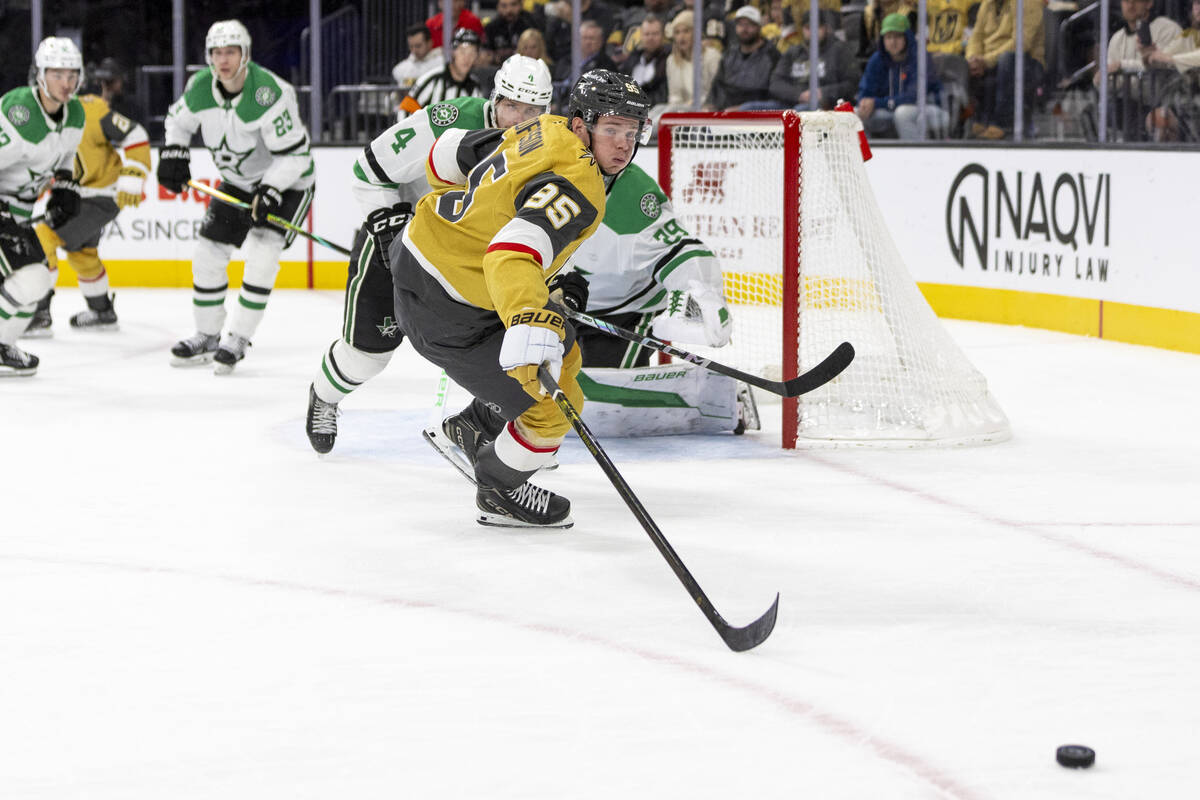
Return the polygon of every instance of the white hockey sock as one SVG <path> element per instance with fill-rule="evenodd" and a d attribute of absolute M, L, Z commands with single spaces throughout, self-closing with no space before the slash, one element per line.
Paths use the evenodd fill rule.
<path fill-rule="evenodd" d="M 221 332 L 226 316 L 224 302 L 228 287 L 227 268 L 228 260 L 234 249 L 232 245 L 220 243 L 201 237 L 197 242 L 193 255 L 192 269 L 193 273 L 193 308 L 196 330 L 213 336 Z"/>
<path fill-rule="evenodd" d="M 338 339 L 327 349 L 322 359 L 321 366 L 313 381 L 314 391 L 323 402 L 336 404 L 364 383 L 377 375 L 386 367 L 392 356 L 392 352 L 378 353 L 368 353 L 357 349 L 343 339 Z"/>
<path fill-rule="evenodd" d="M 0 344 L 13 345 L 28 325 L 39 300 L 52 288 L 54 276 L 44 263 L 33 263 L 20 267 L 7 276 L 0 285 Z"/>
<path fill-rule="evenodd" d="M 80 291 L 84 298 L 106 297 L 109 292 L 109 282 L 106 270 L 103 270 L 98 277 L 92 280 L 88 280 L 81 278 L 79 280 Z"/>
<path fill-rule="evenodd" d="M 577 379 L 587 401 L 587 426 L 598 436 L 614 437 L 731 432 L 737 425 L 736 380 L 691 364 L 671 364 L 628 369 L 586 368 Z"/>
<path fill-rule="evenodd" d="M 254 229 L 248 234 L 245 244 L 246 259 L 242 285 L 229 327 L 230 331 L 248 339 L 252 339 L 262 319 L 280 267 L 279 258 L 284 242 L 283 237 L 276 232 L 263 229 Z"/>

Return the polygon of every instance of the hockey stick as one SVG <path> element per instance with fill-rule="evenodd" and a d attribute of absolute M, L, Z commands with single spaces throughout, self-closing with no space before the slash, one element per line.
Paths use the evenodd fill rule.
<path fill-rule="evenodd" d="M 778 593 L 770 608 L 758 619 L 743 628 L 733 627 L 722 618 L 697 582 L 621 475 L 556 382 L 545 365 L 538 369 L 539 379 L 615 488 L 704 615 L 730 649 L 739 652 L 752 649 L 767 639 L 775 625 L 779 599 Z"/>
<path fill-rule="evenodd" d="M 45 214 L 39 214 L 41 215 L 34 216 L 27 220 L 18 223 L 21 227 L 31 228 L 45 221 Z"/>
<path fill-rule="evenodd" d="M 319 236 L 308 232 L 286 220 L 274 214 L 268 214 L 267 218 L 269 222 L 276 226 L 300 235 L 343 255 L 350 256 L 351 251 Z M 233 206 L 249 210 L 251 208 L 250 204 L 219 190 L 190 179 L 186 182 L 194 189 Z"/>
<path fill-rule="evenodd" d="M 796 377 L 786 381 L 774 381 L 744 372 L 675 347 L 659 339 L 634 333 L 592 316 L 566 307 L 565 314 L 570 318 L 622 339 L 647 347 L 744 382 L 785 398 L 797 397 L 813 390 L 836 378 L 854 360 L 855 352 L 850 342 L 842 342 L 819 364 Z"/>

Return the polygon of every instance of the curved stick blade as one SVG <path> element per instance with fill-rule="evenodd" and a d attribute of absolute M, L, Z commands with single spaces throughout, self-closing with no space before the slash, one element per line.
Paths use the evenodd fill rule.
<path fill-rule="evenodd" d="M 772 632 L 776 622 L 779 600 L 778 592 L 770 608 L 758 619 L 746 626 L 738 628 L 725 624 L 717 628 L 719 634 L 728 647 L 735 652 L 742 652 L 756 647 L 768 638 Z"/>
<path fill-rule="evenodd" d="M 784 388 L 783 397 L 795 397 L 811 391 L 834 379 L 849 366 L 855 356 L 855 350 L 849 342 L 841 342 L 821 363 L 799 376 L 783 383 Z"/>

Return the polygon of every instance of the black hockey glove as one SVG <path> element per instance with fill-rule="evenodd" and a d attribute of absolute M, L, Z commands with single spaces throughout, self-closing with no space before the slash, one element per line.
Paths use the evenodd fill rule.
<path fill-rule="evenodd" d="M 157 180 L 162 187 L 175 194 L 182 193 L 191 176 L 190 169 L 190 150 L 187 146 L 164 146 L 160 151 L 157 173 Z"/>
<path fill-rule="evenodd" d="M 553 278 L 549 285 L 550 299 L 559 304 L 574 311 L 582 312 L 586 310 L 589 293 L 589 283 L 580 273 L 573 271 L 560 272 Z"/>
<path fill-rule="evenodd" d="M 393 240 L 401 233 L 413 216 L 413 212 L 411 204 L 404 202 L 395 204 L 389 208 L 375 210 L 368 215 L 365 224 L 368 234 L 374 239 L 377 252 L 384 266 L 390 269 L 389 249 Z"/>
<path fill-rule="evenodd" d="M 79 185 L 74 179 L 72 172 L 68 170 L 59 170 L 54 173 L 54 180 L 45 212 L 45 219 L 50 228 L 57 229 L 79 213 L 80 205 Z"/>
<path fill-rule="evenodd" d="M 256 227 L 262 227 L 268 225 L 268 215 L 278 215 L 283 203 L 283 195 L 281 191 L 273 187 L 261 183 L 255 190 L 251 201 L 250 216 L 253 223 Z"/>
<path fill-rule="evenodd" d="M 13 214 L 12 214 L 6 201 L 0 200 L 0 231 L 10 231 L 14 228 L 19 227 Z"/>

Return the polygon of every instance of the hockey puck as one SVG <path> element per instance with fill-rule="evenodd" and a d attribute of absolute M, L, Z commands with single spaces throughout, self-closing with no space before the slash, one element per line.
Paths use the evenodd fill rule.
<path fill-rule="evenodd" d="M 1057 748 L 1056 757 L 1058 764 L 1068 768 L 1088 768 L 1094 764 L 1096 755 L 1094 750 L 1088 747 L 1080 745 L 1064 745 Z"/>

